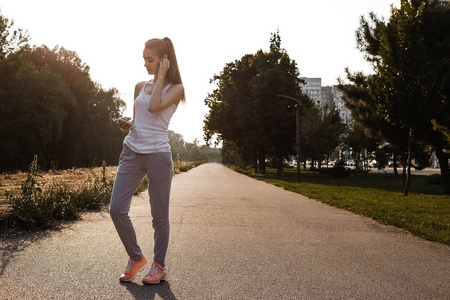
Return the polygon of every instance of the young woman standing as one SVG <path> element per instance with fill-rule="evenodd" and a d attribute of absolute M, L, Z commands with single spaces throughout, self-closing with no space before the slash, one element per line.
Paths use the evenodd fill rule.
<path fill-rule="evenodd" d="M 135 88 L 135 96 L 133 116 L 133 121 L 129 122 L 124 119 L 117 119 L 118 126 L 123 130 L 130 131 L 125 138 L 112 194 L 110 206 L 110 214 L 117 231 L 129 257 L 125 272 L 119 277 L 120 281 L 130 281 L 134 279 L 139 271 L 146 268 L 149 264 L 138 243 L 134 227 L 128 214 L 133 194 L 146 175 L 148 179 L 148 189 L 154 233 L 154 257 L 150 270 L 143 280 L 144 284 L 156 284 L 165 279 L 165 258 L 168 246 L 169 236 L 169 205 L 170 191 L 173 172 L 171 150 L 168 141 L 168 128 L 170 120 L 180 101 L 185 102 L 184 90 L 172 42 L 168 37 L 161 39 L 152 39 L 146 42 L 143 53 L 146 68 L 149 74 L 155 76 L 151 81 L 138 83 Z"/>

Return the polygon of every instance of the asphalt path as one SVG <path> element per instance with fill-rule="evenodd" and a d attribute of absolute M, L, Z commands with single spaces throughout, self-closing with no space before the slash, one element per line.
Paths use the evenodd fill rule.
<path fill-rule="evenodd" d="M 132 283 L 119 283 L 118 278 L 125 266 L 128 259 L 107 212 L 86 213 L 82 221 L 66 225 L 62 230 L 15 237 L 1 240 L 0 299 L 450 299 L 450 247 L 421 239 L 394 227 L 381 225 L 370 219 L 352 214 L 234 172 L 219 164 L 204 164 L 188 172 L 174 176 L 171 203 L 171 238 L 167 257 L 168 271 L 167 281 L 155 286 L 142 286 L 141 279 L 146 273 L 142 271 Z M 131 215 L 137 231 L 141 246 L 148 257 L 152 256 L 153 241 L 148 199 L 146 192 L 134 197 Z"/>

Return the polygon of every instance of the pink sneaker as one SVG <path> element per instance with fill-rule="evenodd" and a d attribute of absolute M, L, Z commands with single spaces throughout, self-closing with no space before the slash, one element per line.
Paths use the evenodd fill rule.
<path fill-rule="evenodd" d="M 146 268 L 149 264 L 148 260 L 146 259 L 144 255 L 140 258 L 141 259 L 134 261 L 131 257 L 129 258 L 127 266 L 124 272 L 120 277 L 120 281 L 125 282 L 127 282 L 133 280 L 136 276 L 138 272 Z"/>
<path fill-rule="evenodd" d="M 142 282 L 145 284 L 157 284 L 161 282 L 159 281 L 165 281 L 166 279 L 166 274 L 165 269 L 161 265 L 157 263 L 153 263 L 147 275 L 143 278 Z"/>

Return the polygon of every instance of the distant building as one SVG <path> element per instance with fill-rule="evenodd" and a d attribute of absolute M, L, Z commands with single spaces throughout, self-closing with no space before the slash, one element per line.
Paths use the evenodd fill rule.
<path fill-rule="evenodd" d="M 307 94 L 314 102 L 316 105 L 320 105 L 322 98 L 321 93 L 322 95 L 321 88 L 321 78 L 302 78 L 305 82 L 305 84 L 301 87 L 303 92 Z"/>
<path fill-rule="evenodd" d="M 351 112 L 346 108 L 345 103 L 343 96 L 343 92 L 336 86 L 332 86 L 331 90 L 333 97 L 333 101 L 335 106 L 338 110 L 340 114 L 341 119 L 347 124 L 352 121 Z"/>
<path fill-rule="evenodd" d="M 322 106 L 326 106 L 329 108 L 333 107 L 334 103 L 334 101 L 332 91 L 332 87 L 328 86 L 324 86 L 326 87 L 321 87 L 321 100 L 320 105 Z"/>
<path fill-rule="evenodd" d="M 340 114 L 341 119 L 346 123 L 351 122 L 351 115 L 350 111 L 346 108 L 344 100 L 342 91 L 336 86 L 321 86 L 321 78 L 311 78 L 303 77 L 302 79 L 306 82 L 301 87 L 303 92 L 309 96 L 314 102 L 318 106 L 323 109 L 323 108 L 327 107 L 329 108 L 334 107 L 338 109 Z"/>

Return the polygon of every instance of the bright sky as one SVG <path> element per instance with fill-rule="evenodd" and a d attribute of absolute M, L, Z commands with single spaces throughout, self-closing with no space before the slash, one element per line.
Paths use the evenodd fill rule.
<path fill-rule="evenodd" d="M 0 6 L 1 14 L 14 22 L 16 26 L 28 31 L 33 45 L 46 45 L 51 48 L 58 45 L 76 52 L 83 62 L 90 66 L 91 78 L 106 88 L 116 87 L 119 91 L 121 98 L 128 104 L 124 116 L 132 116 L 134 86 L 137 82 L 151 79 L 143 66 L 142 50 L 146 40 L 156 37 L 170 37 L 174 44 L 186 93 L 187 103 L 180 106 L 172 119 L 170 129 L 183 135 L 185 141 L 192 142 L 196 137 L 203 145 L 203 120 L 208 111 L 203 101 L 215 87 L 210 81 L 214 74 L 220 73 L 226 63 L 239 59 L 246 54 L 254 54 L 260 49 L 268 51 L 270 35 L 279 30 L 281 38 L 281 45 L 296 62 L 302 77 L 321 77 L 323 86 L 336 84 L 338 77 L 345 77 L 344 68 L 348 66 L 352 70 L 371 71 L 370 67 L 363 59 L 363 55 L 356 49 L 355 32 L 359 25 L 360 16 L 373 11 L 380 17 L 389 18 L 391 4 L 397 4 L 400 0 L 290 0 L 246 0 L 210 1 L 190 0 L 152 1 L 134 0 L 122 1 L 84 0 L 72 1 L 50 0 L 2 0 Z"/>

